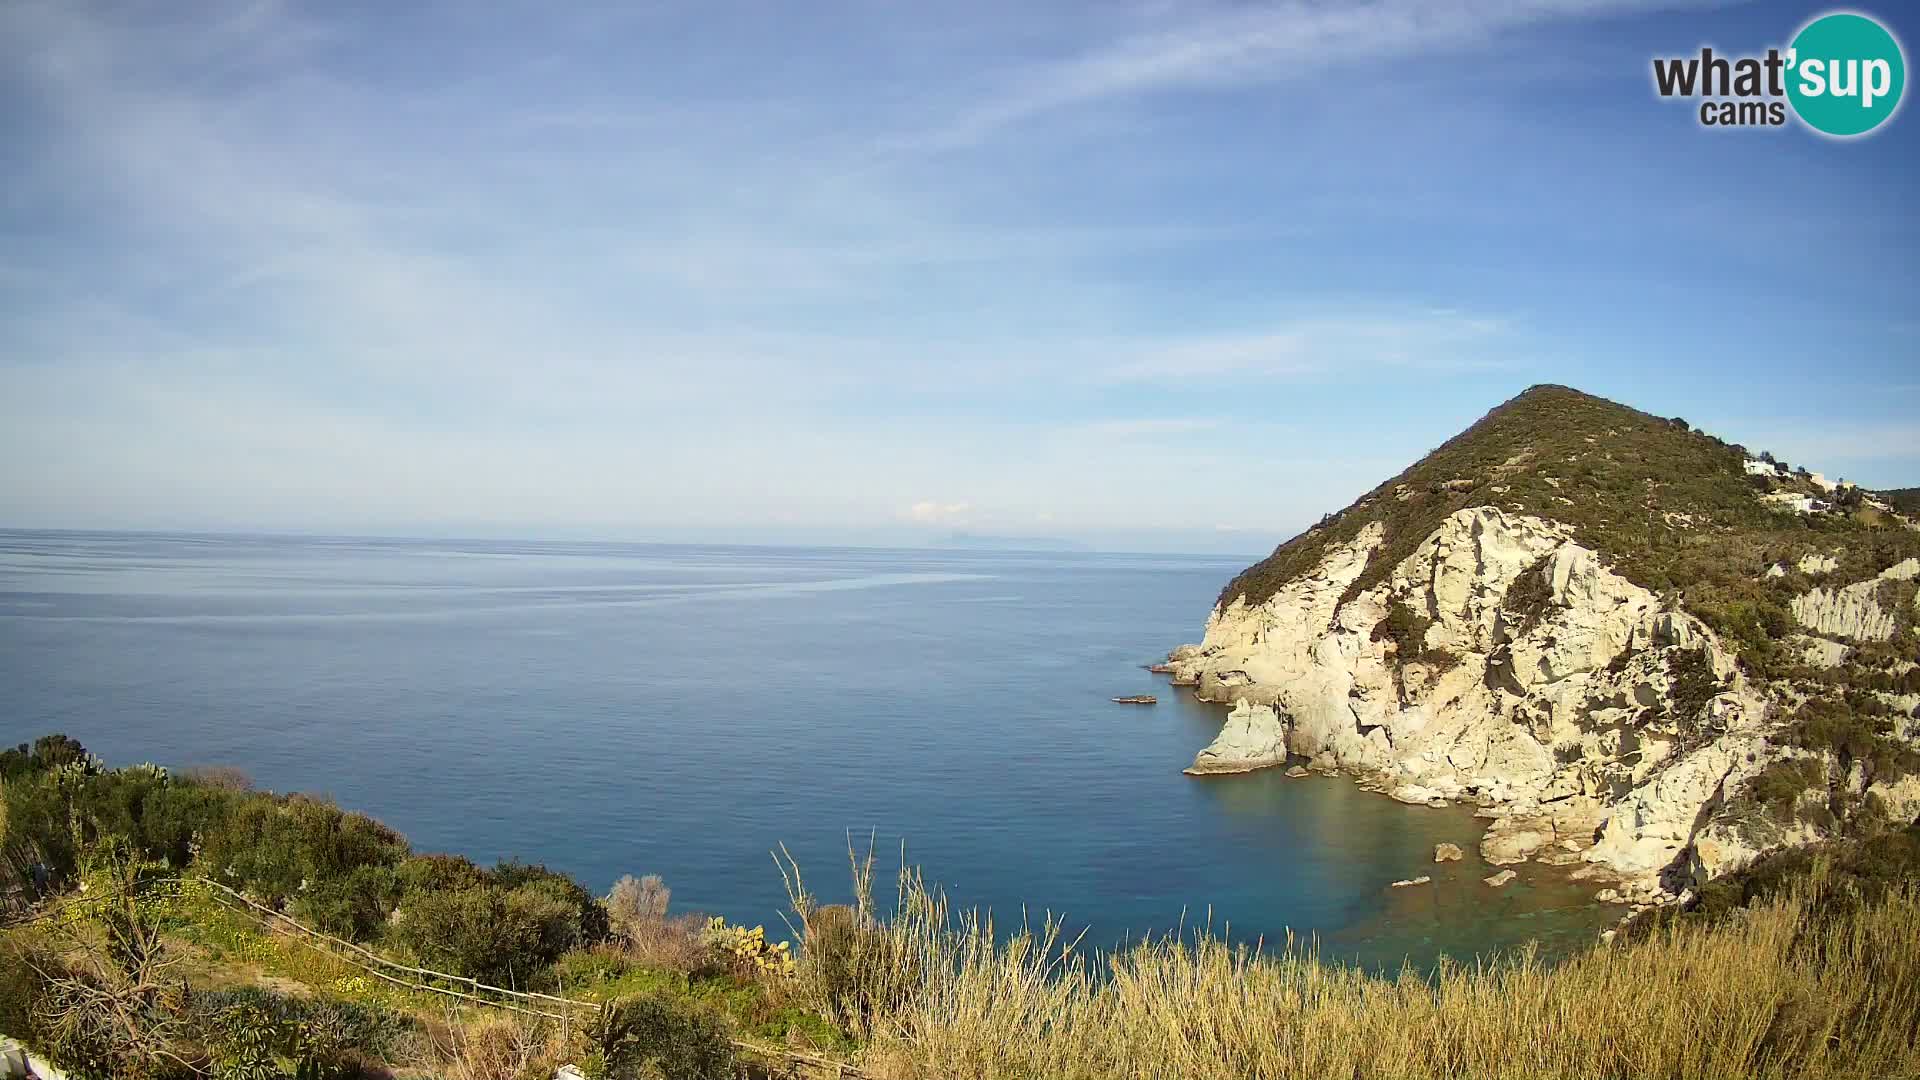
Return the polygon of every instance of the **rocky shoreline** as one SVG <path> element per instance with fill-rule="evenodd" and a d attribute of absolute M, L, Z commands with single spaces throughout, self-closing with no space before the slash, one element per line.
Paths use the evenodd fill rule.
<path fill-rule="evenodd" d="M 1409 804 L 1441 809 L 1472 804 L 1474 817 L 1488 821 L 1477 847 L 1480 859 L 1501 869 L 1482 880 L 1488 888 L 1504 888 L 1518 877 L 1513 868 L 1530 862 L 1566 875 L 1562 880 L 1583 883 L 1594 889 L 1592 902 L 1625 908 L 1615 926 L 1622 926 L 1652 907 L 1685 901 L 1693 895 L 1687 886 L 1675 892 L 1654 878 L 1623 873 L 1605 863 L 1589 861 L 1593 837 L 1605 822 L 1606 810 L 1589 799 L 1568 805 L 1533 801 L 1501 803 L 1485 793 L 1469 799 L 1452 799 L 1394 786 L 1390 775 L 1379 771 L 1342 767 L 1333 756 L 1324 752 L 1304 764 L 1284 751 L 1284 725 L 1273 706 L 1252 706 L 1243 699 L 1237 701 L 1221 733 L 1183 772 L 1196 777 L 1241 774 L 1284 765 L 1287 777 L 1298 779 L 1317 776 L 1344 779 L 1363 789 Z M 1392 881 L 1389 886 L 1396 889 L 1431 884 L 1430 874 Z M 1600 937 L 1611 940 L 1616 929 L 1601 930 Z M 1277 729 L 1280 750 L 1274 750 Z"/>
<path fill-rule="evenodd" d="M 1327 750 L 1304 762 L 1287 751 L 1287 728 L 1277 709 L 1269 705 L 1255 705 L 1238 698 L 1218 737 L 1196 755 L 1194 763 L 1182 771 L 1191 776 L 1234 775 L 1285 765 L 1289 778 L 1340 777 L 1399 802 L 1438 809 L 1473 804 L 1475 817 L 1488 820 L 1477 850 L 1484 861 L 1503 868 L 1532 861 L 1556 868 L 1573 867 L 1570 877 L 1596 885 L 1596 901 L 1634 905 L 1627 918 L 1648 906 L 1680 898 L 1654 883 L 1640 881 L 1584 858 L 1593 845 L 1580 841 L 1593 836 L 1604 821 L 1606 812 L 1589 800 L 1540 804 L 1536 801 L 1501 803 L 1491 793 L 1452 799 L 1413 785 L 1396 785 L 1391 772 L 1344 766 Z M 1391 883 L 1396 887 L 1428 883 L 1425 876 Z M 1496 888 L 1513 879 L 1496 874 L 1486 882 Z M 1174 684 L 1194 687 L 1193 680 Z"/>

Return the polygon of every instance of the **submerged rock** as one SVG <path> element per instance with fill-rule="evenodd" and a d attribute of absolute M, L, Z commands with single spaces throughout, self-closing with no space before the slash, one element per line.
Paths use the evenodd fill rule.
<path fill-rule="evenodd" d="M 1510 869 L 1506 869 L 1483 879 L 1484 883 L 1492 887 L 1502 887 L 1511 881 L 1517 876 L 1516 872 Z"/>

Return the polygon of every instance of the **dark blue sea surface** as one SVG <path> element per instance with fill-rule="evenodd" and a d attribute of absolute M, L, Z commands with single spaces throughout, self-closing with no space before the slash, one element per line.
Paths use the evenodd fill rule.
<path fill-rule="evenodd" d="M 1590 939 L 1603 915 L 1551 870 L 1527 867 L 1512 887 L 1488 889 L 1478 858 L 1435 866 L 1432 845 L 1448 839 L 1473 852 L 1481 824 L 1464 811 L 1407 807 L 1334 778 L 1287 779 L 1279 770 L 1202 780 L 1180 772 L 1224 717 L 1142 669 L 1179 642 L 1197 640 L 1211 599 L 1245 560 L 1183 556 L 0 531 L 0 742 L 64 730 L 113 764 L 238 765 L 265 789 L 325 793 L 404 832 L 418 849 L 544 861 L 603 892 L 621 873 L 663 875 L 675 906 L 777 928 L 784 897 L 770 851 L 785 842 L 822 896 L 845 898 L 847 838 L 877 838 L 884 888 L 901 848 L 961 905 L 991 907 L 1001 923 L 1053 910 L 1099 946 L 1207 921 L 1238 939 L 1317 935 L 1324 955 L 1388 967 L 1542 940 L 1549 953 Z M 1157 692 L 1157 707 L 1113 705 L 1111 696 Z M 1433 885 L 1390 890 L 1393 879 L 1434 875 Z"/>

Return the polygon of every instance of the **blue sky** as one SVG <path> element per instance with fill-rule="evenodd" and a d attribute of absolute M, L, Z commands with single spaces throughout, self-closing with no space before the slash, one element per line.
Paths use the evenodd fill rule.
<path fill-rule="evenodd" d="M 1106 547 L 1258 552 L 1356 496 L 1530 383 L 1567 382 L 1873 486 L 1920 485 L 1920 225 L 1913 202 L 1920 124 L 1909 107 L 1873 137 L 1838 143 L 1801 129 L 1711 131 L 1651 90 L 1651 57 L 1782 45 L 1821 6 L 1578 0 L 1334 3 L 1174 0 L 1070 4 L 1022 2 L 149 3 L 6 0 L 0 27 L 0 526 L 239 529 L 913 544 L 954 531 L 1071 537 Z M 1920 33 L 1906 8 L 1881 6 L 1895 34 Z"/>

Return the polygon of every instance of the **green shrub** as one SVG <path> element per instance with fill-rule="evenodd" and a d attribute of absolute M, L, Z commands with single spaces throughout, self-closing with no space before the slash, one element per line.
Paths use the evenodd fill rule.
<path fill-rule="evenodd" d="M 1543 617 L 1552 600 L 1552 588 L 1547 576 L 1548 558 L 1543 556 L 1516 577 L 1507 590 L 1502 605 L 1503 611 L 1518 616 L 1514 621 L 1517 627 L 1512 636 L 1526 633 Z"/>
<path fill-rule="evenodd" d="M 1706 649 L 1674 649 L 1666 658 L 1669 677 L 1669 703 L 1685 746 L 1698 746 L 1722 734 L 1722 728 L 1711 721 L 1711 702 L 1723 690 Z"/>
<path fill-rule="evenodd" d="M 498 984 L 529 974 L 529 965 L 522 961 L 515 972 L 515 960 L 521 960 L 520 944 L 507 935 L 505 897 L 500 889 L 485 885 L 463 888 L 409 892 L 403 900 L 392 929 L 392 939 L 409 949 L 424 966 Z"/>
<path fill-rule="evenodd" d="M 451 890 L 477 887 L 488 882 L 486 872 L 464 857 L 442 854 L 414 855 L 402 861 L 395 870 L 402 891 L 406 893 Z"/>
<path fill-rule="evenodd" d="M 330 802 L 301 796 L 278 797 L 172 778 L 164 770 L 146 766 L 89 774 L 72 768 L 78 746 L 42 740 L 34 752 L 9 751 L 17 775 L 0 789 L 7 865 L 32 860 L 55 887 L 73 879 L 82 848 L 111 839 L 130 844 L 144 857 L 181 870 L 192 865 L 206 875 L 276 903 L 297 897 L 333 930 L 362 938 L 377 928 L 396 895 L 386 871 L 408 855 L 405 839 L 371 818 L 342 811 Z M 70 762 L 61 769 L 21 771 L 20 761 Z"/>
<path fill-rule="evenodd" d="M 1845 770 L 1857 762 L 1864 764 L 1872 780 L 1889 781 L 1920 772 L 1920 751 L 1896 735 L 1894 717 L 1885 703 L 1866 691 L 1849 687 L 1834 697 L 1814 698 L 1801 705 L 1776 741 L 1802 749 L 1833 753 Z"/>
<path fill-rule="evenodd" d="M 508 881 L 522 882 L 511 890 L 494 883 L 447 889 L 423 889 L 406 893 L 391 931 L 391 938 L 411 950 L 425 966 L 510 988 L 521 987 L 571 949 L 605 939 L 604 912 L 596 920 L 582 911 L 581 894 L 595 913 L 599 905 L 575 883 L 542 870 L 537 878 L 516 870 L 502 876 Z"/>
<path fill-rule="evenodd" d="M 1769 595 L 1735 595 L 1690 603 L 1703 621 L 1732 646 L 1743 667 L 1755 676 L 1770 677 L 1777 674 L 1781 665 L 1781 653 L 1778 642 L 1794 631 L 1796 624 L 1786 603 L 1778 597 Z"/>
<path fill-rule="evenodd" d="M 563 886 L 544 881 L 531 883 L 504 892 L 502 921 L 499 933 L 514 945 L 513 970 L 523 982 L 537 970 L 549 965 L 570 949 L 589 943 L 582 931 L 579 912 Z"/>
<path fill-rule="evenodd" d="M 72 873 L 78 846 L 115 837 L 139 847 L 145 857 L 181 867 L 190 862 L 197 841 L 214 830 L 230 811 L 231 794 L 170 778 L 163 770 L 140 766 L 79 777 L 61 773 L 41 772 L 18 777 L 4 787 L 9 836 L 33 844 L 62 881 Z"/>
<path fill-rule="evenodd" d="M 616 947 L 604 946 L 573 950 L 563 955 L 554 965 L 551 974 L 554 983 L 564 994 L 570 987 L 589 986 L 612 982 L 633 970 L 635 965 L 625 953 Z"/>
<path fill-rule="evenodd" d="M 516 894 L 542 897 L 557 905 L 557 913 L 543 922 L 542 937 L 543 947 L 553 958 L 572 948 L 606 940 L 612 931 L 607 910 L 593 894 L 569 877 L 540 865 L 508 860 L 497 865 L 488 875 L 493 883 Z"/>
<path fill-rule="evenodd" d="M 202 858 L 211 875 L 277 903 L 299 893 L 302 883 L 338 879 L 366 865 L 392 866 L 408 855 L 405 839 L 366 815 L 343 812 L 330 802 L 305 796 L 248 795 L 236 798 L 231 809 L 204 838 Z"/>
<path fill-rule="evenodd" d="M 1749 781 L 1749 794 L 1777 820 L 1784 822 L 1791 820 L 1800 797 L 1816 785 L 1826 787 L 1826 769 L 1824 763 L 1815 758 L 1796 757 L 1773 762 Z"/>
<path fill-rule="evenodd" d="M 51 734 L 37 738 L 32 744 L 22 743 L 11 749 L 0 751 L 0 779 L 12 779 L 54 770 L 70 764 L 83 762 L 91 758 L 83 745 L 63 734 Z"/>
<path fill-rule="evenodd" d="M 1397 660 L 1403 664 L 1425 659 L 1429 651 L 1426 644 L 1426 635 L 1433 621 L 1403 603 L 1396 602 L 1391 604 L 1385 617 L 1374 625 L 1370 638 L 1375 641 L 1391 641 L 1395 646 Z"/>
<path fill-rule="evenodd" d="M 175 867 L 187 867 L 205 837 L 216 832 L 242 798 L 264 796 L 244 796 L 238 792 L 189 779 L 172 783 L 150 795 L 141 807 L 138 838 L 148 857 L 164 861 Z"/>
<path fill-rule="evenodd" d="M 185 1020 L 209 1047 L 247 1057 L 283 1057 L 294 1062 L 296 1080 L 340 1080 L 369 1073 L 368 1062 L 389 1059 L 399 1054 L 414 1029 L 413 1021 L 389 1009 L 329 998 L 289 995 L 258 987 L 198 992 L 189 999 Z M 240 1036 L 231 1030 L 236 1016 L 248 1017 L 260 1036 Z"/>
<path fill-rule="evenodd" d="M 284 1080 L 285 1074 L 278 1061 L 280 1046 L 290 1039 L 290 1029 L 265 1009 L 250 1002 L 240 1002 L 213 1016 L 207 1030 L 208 1045 L 214 1056 L 214 1076 L 221 1080 Z"/>
<path fill-rule="evenodd" d="M 294 900 L 293 913 L 328 933 L 357 942 L 377 941 L 400 898 L 401 890 L 396 870 L 388 866 L 372 864 L 359 867 L 342 877 L 313 882 Z"/>
<path fill-rule="evenodd" d="M 659 992 L 626 998 L 609 1004 L 593 1034 L 606 1065 L 608 1080 L 639 1080 L 656 1077 L 666 1080 L 730 1080 L 735 1074 L 735 1056 L 728 1027 L 721 1016 L 702 1005 Z"/>

